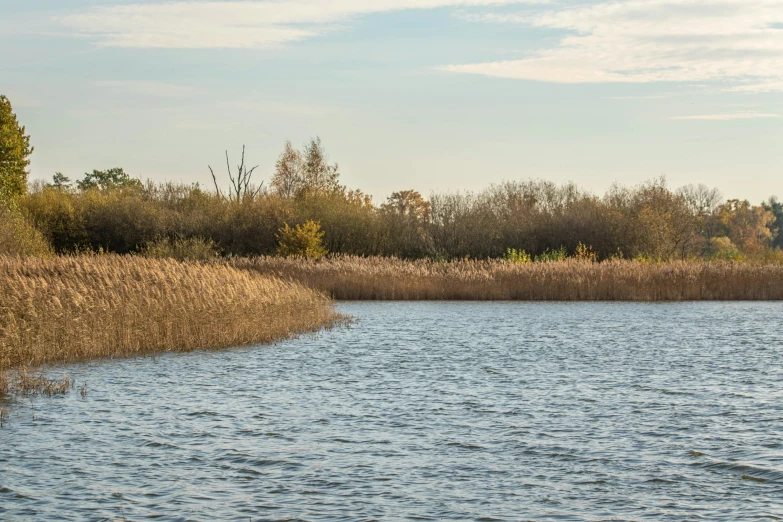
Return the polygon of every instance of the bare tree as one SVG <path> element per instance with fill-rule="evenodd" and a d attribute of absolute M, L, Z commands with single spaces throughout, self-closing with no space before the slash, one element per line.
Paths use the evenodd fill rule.
<path fill-rule="evenodd" d="M 230 181 L 230 185 L 228 191 L 228 199 L 238 201 L 247 198 L 253 198 L 260 193 L 263 187 L 263 182 L 257 187 L 251 184 L 252 175 L 258 166 L 248 169 L 245 165 L 245 147 L 243 144 L 241 162 L 237 167 L 237 173 L 236 178 L 232 173 L 229 160 L 228 152 L 226 150 L 226 157 L 227 171 Z M 208 166 L 213 178 L 214 185 L 219 196 L 225 197 L 218 185 L 216 176 L 211 166 Z"/>
<path fill-rule="evenodd" d="M 721 204 L 722 196 L 719 190 L 715 188 L 710 188 L 703 184 L 699 184 L 698 186 L 690 185 L 685 186 L 679 189 L 678 193 L 683 196 L 694 215 L 701 216 L 712 214 L 718 207 Z"/>

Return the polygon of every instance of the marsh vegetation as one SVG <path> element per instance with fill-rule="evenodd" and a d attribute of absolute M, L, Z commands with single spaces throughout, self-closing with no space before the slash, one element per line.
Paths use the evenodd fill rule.
<path fill-rule="evenodd" d="M 275 340 L 318 329 L 337 320 L 328 298 L 391 300 L 642 300 L 783 299 L 783 205 L 774 198 L 757 205 L 737 199 L 724 200 L 716 190 L 701 186 L 671 190 L 662 178 L 633 187 L 613 186 L 601 197 L 570 183 L 560 185 L 542 180 L 508 181 L 475 193 L 434 193 L 427 199 L 414 190 L 400 190 L 379 203 L 366 193 L 341 185 L 339 166 L 331 162 L 319 137 L 298 149 L 286 142 L 268 182 L 257 182 L 243 147 L 240 163 L 234 169 L 226 152 L 227 183 L 210 167 L 214 186 L 143 182 L 120 168 L 97 169 L 74 178 L 59 172 L 48 182 L 27 180 L 32 143 L 4 96 L 0 100 L 0 372 L 82 359 L 233 346 Z M 22 381 L 4 376 L 0 385 L 7 388 Z"/>
<path fill-rule="evenodd" d="M 783 300 L 783 265 L 726 262 L 678 261 L 656 263 L 617 259 L 597 262 L 589 258 L 570 258 L 536 262 L 516 262 L 512 260 L 459 260 L 444 262 L 429 260 L 408 261 L 395 258 L 366 258 L 351 256 L 334 256 L 321 261 L 298 258 L 265 257 L 229 260 L 232 266 L 301 283 L 340 300 L 519 300 L 542 301 L 675 301 L 700 300 Z"/>
<path fill-rule="evenodd" d="M 326 296 L 299 284 L 228 266 L 143 258 L 138 256 L 88 255 L 76 257 L 27 258 L 0 256 L 0 374 L 13 369 L 37 368 L 46 365 L 96 358 L 121 357 L 204 348 L 220 348 L 275 341 L 317 330 L 334 323 L 338 318 Z M 7 388 L 20 381 L 5 374 L 0 380 Z"/>

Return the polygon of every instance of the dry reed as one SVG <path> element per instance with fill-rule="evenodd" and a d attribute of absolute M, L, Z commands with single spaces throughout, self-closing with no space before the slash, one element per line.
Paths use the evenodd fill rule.
<path fill-rule="evenodd" d="M 451 262 L 407 261 L 394 258 L 369 258 L 338 256 L 319 261 L 266 257 L 231 260 L 233 266 L 298 282 L 341 300 L 514 300 L 545 301 L 674 301 L 699 300 L 783 300 L 783 266 L 724 262 L 675 262 L 650 264 L 633 261 L 615 260 L 598 263 L 574 260 L 539 263 L 514 263 L 503 261 L 460 260 Z"/>
<path fill-rule="evenodd" d="M 104 256 L 62 257 L 45 259 L 0 257 L 0 391 L 12 389 L 24 391 L 24 381 L 34 386 L 36 381 L 23 368 L 102 357 L 122 357 L 150 353 L 226 347 L 278 340 L 333 324 L 338 318 L 329 300 L 322 294 L 298 284 L 227 266 L 134 257 Z M 58 391 L 56 380 L 39 388 L 44 393 Z M 18 370 L 16 379 L 8 373 L 11 368 Z"/>

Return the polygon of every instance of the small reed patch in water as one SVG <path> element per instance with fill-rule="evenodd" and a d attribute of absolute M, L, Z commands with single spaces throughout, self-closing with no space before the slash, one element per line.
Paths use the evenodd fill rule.
<path fill-rule="evenodd" d="M 43 395 L 48 397 L 67 394 L 73 386 L 73 382 L 69 376 L 64 375 L 62 379 L 51 378 L 42 373 L 37 371 L 31 371 L 24 368 L 13 372 L 4 372 L 0 373 L 0 382 L 2 382 L 0 389 L 3 395 L 19 395 L 27 397 Z"/>

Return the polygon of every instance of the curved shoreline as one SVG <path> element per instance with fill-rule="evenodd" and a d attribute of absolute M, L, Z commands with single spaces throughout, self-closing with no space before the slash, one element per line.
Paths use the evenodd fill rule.
<path fill-rule="evenodd" d="M 679 262 L 648 264 L 633 261 L 521 263 L 463 260 L 444 262 L 337 256 L 318 261 L 265 257 L 203 263 L 111 255 L 42 258 L 0 257 L 0 395 L 11 389 L 32 389 L 47 394 L 67 387 L 61 383 L 39 379 L 40 373 L 25 373 L 25 369 L 92 359 L 223 348 L 276 341 L 329 327 L 343 320 L 335 311 L 330 297 L 337 300 L 639 301 L 783 300 L 783 266 L 736 263 Z M 20 370 L 12 379 L 8 370 Z"/>
<path fill-rule="evenodd" d="M 45 258 L 24 258 L 0 257 L 0 375 L 10 370 L 110 357 L 124 357 L 167 352 L 225 348 L 250 344 L 274 342 L 334 325 L 341 319 L 325 295 L 296 283 L 222 265 L 110 255 Z M 0 394 L 9 384 L 7 375 L 0 379 Z"/>

